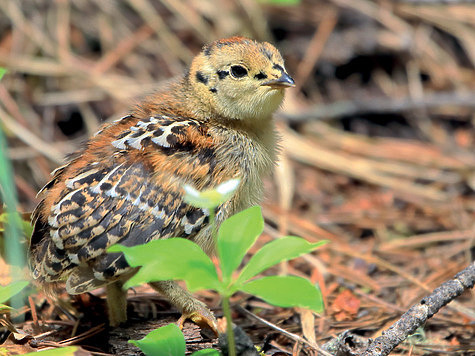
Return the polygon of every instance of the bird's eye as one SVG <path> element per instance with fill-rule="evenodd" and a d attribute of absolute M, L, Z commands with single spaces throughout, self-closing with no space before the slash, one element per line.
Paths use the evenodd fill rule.
<path fill-rule="evenodd" d="M 242 66 L 238 65 L 233 65 L 235 66 L 231 66 L 231 75 L 235 78 L 241 78 L 247 75 L 247 69 Z"/>

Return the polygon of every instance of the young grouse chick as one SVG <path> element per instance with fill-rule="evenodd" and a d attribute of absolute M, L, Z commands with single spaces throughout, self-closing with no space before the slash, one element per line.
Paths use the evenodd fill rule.
<path fill-rule="evenodd" d="M 189 205 L 183 200 L 183 184 L 189 184 L 200 190 L 214 187 L 232 178 L 240 178 L 241 182 L 234 196 L 217 208 L 216 219 L 218 224 L 231 215 L 259 202 L 262 192 L 262 179 L 272 168 L 275 161 L 276 139 L 271 115 L 283 101 L 285 88 L 294 86 L 294 81 L 286 72 L 281 54 L 269 43 L 261 43 L 242 37 L 233 37 L 214 42 L 204 47 L 201 53 L 194 58 L 189 71 L 183 78 L 144 100 L 127 116 L 111 124 L 107 124 L 65 165 L 56 170 L 51 181 L 42 189 L 43 197 L 33 215 L 35 225 L 30 248 L 30 264 L 34 278 L 46 287 L 54 286 L 55 282 L 66 281 L 66 291 L 71 294 L 81 294 L 106 285 L 110 324 L 115 326 L 126 320 L 126 295 L 120 286 L 137 271 L 129 267 L 122 253 L 105 253 L 108 247 L 117 243 L 128 246 L 142 244 L 152 240 L 180 236 L 195 241 L 210 255 L 214 248 L 206 211 Z M 152 287 L 164 295 L 182 312 L 181 323 L 188 318 L 201 325 L 207 325 L 216 331 L 215 318 L 206 306 L 172 281 L 151 283 Z"/>

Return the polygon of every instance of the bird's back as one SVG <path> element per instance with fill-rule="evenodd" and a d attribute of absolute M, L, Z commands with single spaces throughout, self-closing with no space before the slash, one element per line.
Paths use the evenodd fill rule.
<path fill-rule="evenodd" d="M 216 154 L 215 143 L 206 125 L 190 119 L 159 116 L 142 119 L 129 116 L 107 127 L 90 141 L 85 149 L 67 165 L 56 171 L 52 180 L 44 189 L 45 196 L 34 213 L 35 227 L 31 242 L 33 277 L 50 282 L 69 278 L 67 286 L 70 293 L 81 293 L 95 288 L 109 280 L 129 271 L 124 256 L 117 254 L 106 254 L 106 249 L 117 242 L 129 246 L 145 243 L 149 240 L 177 236 L 192 238 L 206 226 L 208 219 L 207 212 L 189 205 L 183 201 L 183 183 L 192 184 L 200 189 L 207 188 L 233 177 L 239 173 L 237 168 L 221 164 Z"/>

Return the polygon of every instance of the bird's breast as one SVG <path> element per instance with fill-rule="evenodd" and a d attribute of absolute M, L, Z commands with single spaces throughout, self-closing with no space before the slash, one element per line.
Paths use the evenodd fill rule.
<path fill-rule="evenodd" d="M 260 136 L 249 135 L 245 132 L 233 130 L 224 130 L 219 135 L 221 141 L 217 146 L 217 158 L 227 166 L 235 167 L 236 171 L 235 178 L 241 178 L 241 183 L 231 202 L 232 208 L 232 214 L 254 205 L 259 204 L 263 194 L 263 179 L 270 174 L 275 163 L 276 155 L 276 137 L 275 132 L 272 127 Z"/>

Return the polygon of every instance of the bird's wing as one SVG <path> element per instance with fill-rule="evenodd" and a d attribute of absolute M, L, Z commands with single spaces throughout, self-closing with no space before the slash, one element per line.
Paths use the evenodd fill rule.
<path fill-rule="evenodd" d="M 130 270 L 122 254 L 106 254 L 106 249 L 116 243 L 132 246 L 144 243 L 153 239 L 179 236 L 192 238 L 207 222 L 208 211 L 190 206 L 183 201 L 182 184 L 195 182 L 199 185 L 210 179 L 210 171 L 215 167 L 213 150 L 205 145 L 209 140 L 205 131 L 195 121 L 183 119 L 179 121 L 166 118 L 152 118 L 136 122 L 126 130 L 117 133 L 114 140 L 108 142 L 111 155 L 96 161 L 86 162 L 71 174 L 66 166 L 55 176 L 47 189 L 52 189 L 60 181 L 65 187 L 51 205 L 47 219 L 35 212 L 36 222 L 33 238 L 33 273 L 36 278 L 43 278 L 48 282 L 68 277 L 67 288 L 69 293 L 74 294 L 94 289 L 108 281 Z M 48 210 L 41 206 L 42 211 Z"/>

